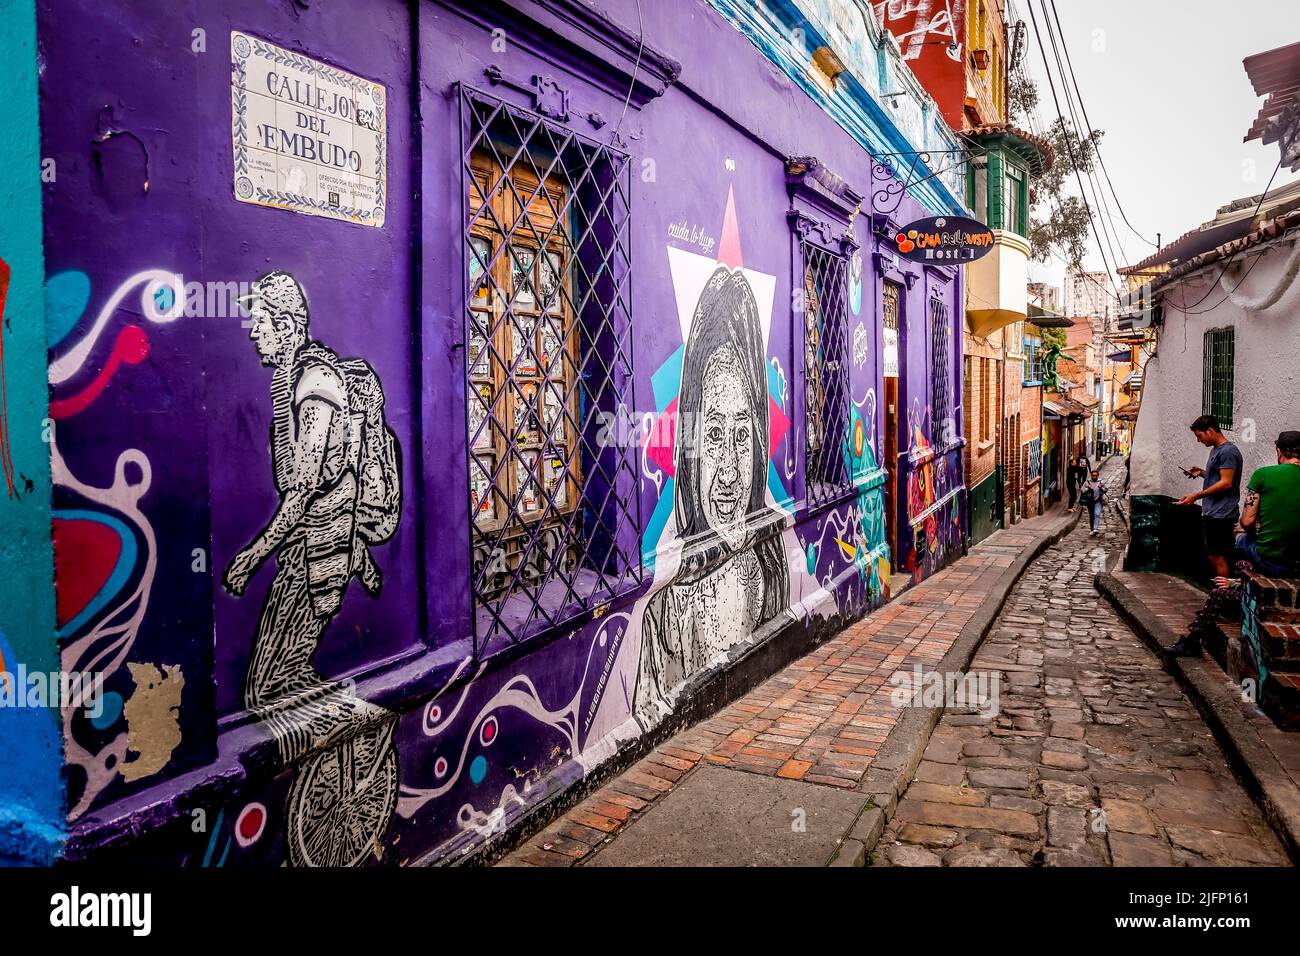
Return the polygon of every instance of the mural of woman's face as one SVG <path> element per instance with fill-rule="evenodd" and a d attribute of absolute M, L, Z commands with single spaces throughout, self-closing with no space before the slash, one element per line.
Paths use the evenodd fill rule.
<path fill-rule="evenodd" d="M 732 548 L 739 548 L 744 542 L 744 521 L 749 504 L 753 480 L 752 467 L 754 451 L 756 417 L 747 397 L 742 364 L 731 345 L 717 349 L 707 364 L 702 393 L 699 430 L 700 446 L 700 498 L 708 525 Z"/>

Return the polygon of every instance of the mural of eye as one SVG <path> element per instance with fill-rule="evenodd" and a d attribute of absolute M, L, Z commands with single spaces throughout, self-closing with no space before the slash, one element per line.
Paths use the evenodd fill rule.
<path fill-rule="evenodd" d="M 235 825 L 235 837 L 240 847 L 246 848 L 256 842 L 264 833 L 268 816 L 266 808 L 263 804 L 254 802 L 248 805 L 240 812 Z"/>
<path fill-rule="evenodd" d="M 496 716 L 486 718 L 480 728 L 479 735 L 480 743 L 484 746 L 490 746 L 497 739 L 499 727 Z"/>

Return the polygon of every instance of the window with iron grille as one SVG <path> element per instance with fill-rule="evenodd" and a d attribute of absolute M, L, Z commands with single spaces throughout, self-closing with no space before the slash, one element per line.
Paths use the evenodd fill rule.
<path fill-rule="evenodd" d="M 464 86 L 461 91 L 465 209 L 467 424 L 473 596 L 476 616 L 476 653 L 500 638 L 512 643 L 555 626 L 640 583 L 640 519 L 634 460 L 635 441 L 620 441 L 620 430 L 607 427 L 633 404 L 630 321 L 629 166 L 627 154 L 581 137 L 534 114 Z"/>
<path fill-rule="evenodd" d="M 843 452 L 843 442 L 848 428 L 849 384 L 847 297 L 847 261 L 845 256 L 833 253 L 804 239 L 801 244 L 805 286 L 805 371 L 806 497 L 809 505 L 814 507 L 831 500 L 850 488 L 847 461 Z"/>
<path fill-rule="evenodd" d="M 951 418 L 952 408 L 950 389 L 950 368 L 952 360 L 947 306 L 940 298 L 930 298 L 931 337 L 931 441 L 936 445 L 946 445 L 952 436 L 941 430 L 942 424 Z"/>
<path fill-rule="evenodd" d="M 1231 428 L 1233 423 L 1234 354 L 1235 345 L 1233 328 L 1212 329 L 1204 333 L 1203 378 L 1203 414 L 1215 416 L 1222 428 Z"/>
<path fill-rule="evenodd" d="M 1029 442 L 1024 446 L 1026 463 L 1025 469 L 1026 475 L 1026 483 L 1036 480 L 1041 476 L 1042 456 L 1042 438 L 1038 437 Z"/>

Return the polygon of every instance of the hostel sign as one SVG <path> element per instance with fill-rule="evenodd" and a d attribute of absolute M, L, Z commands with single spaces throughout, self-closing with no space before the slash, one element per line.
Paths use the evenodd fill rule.
<path fill-rule="evenodd" d="M 954 216 L 922 218 L 901 228 L 893 237 L 898 255 L 912 261 L 933 264 L 963 264 L 976 260 L 992 250 L 994 239 L 992 232 L 986 225 L 970 218 Z"/>
<path fill-rule="evenodd" d="M 232 135 L 236 200 L 379 227 L 384 224 L 386 189 L 386 92 L 383 86 L 237 31 L 231 33 Z"/>

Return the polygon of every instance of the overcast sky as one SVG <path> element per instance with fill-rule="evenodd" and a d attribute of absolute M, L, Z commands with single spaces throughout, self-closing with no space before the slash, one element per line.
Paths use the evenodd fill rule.
<path fill-rule="evenodd" d="M 1167 243 L 1214 216 L 1216 208 L 1234 199 L 1261 192 L 1279 161 L 1278 145 L 1241 142 L 1263 100 L 1255 96 L 1241 63 L 1244 57 L 1300 40 L 1300 2 L 1287 0 L 1055 0 L 1083 100 L 1093 127 L 1106 131 L 1101 150 L 1120 202 L 1138 234 Z M 1038 115 L 1045 125 L 1056 115 L 1030 17 L 1029 4 L 1043 27 L 1043 12 L 1037 0 L 1013 0 L 1026 24 L 1028 47 L 1023 61 L 1040 88 Z M 1155 250 L 1126 227 L 1106 189 L 1122 250 L 1117 257 L 1134 263 Z M 1061 285 L 1063 264 L 1031 265 L 1031 277 Z M 1085 266 L 1101 270 L 1102 260 L 1093 241 Z M 1282 168 L 1273 183 L 1274 189 L 1300 176 Z M 1054 77 L 1057 66 L 1045 31 L 1043 41 Z"/>

